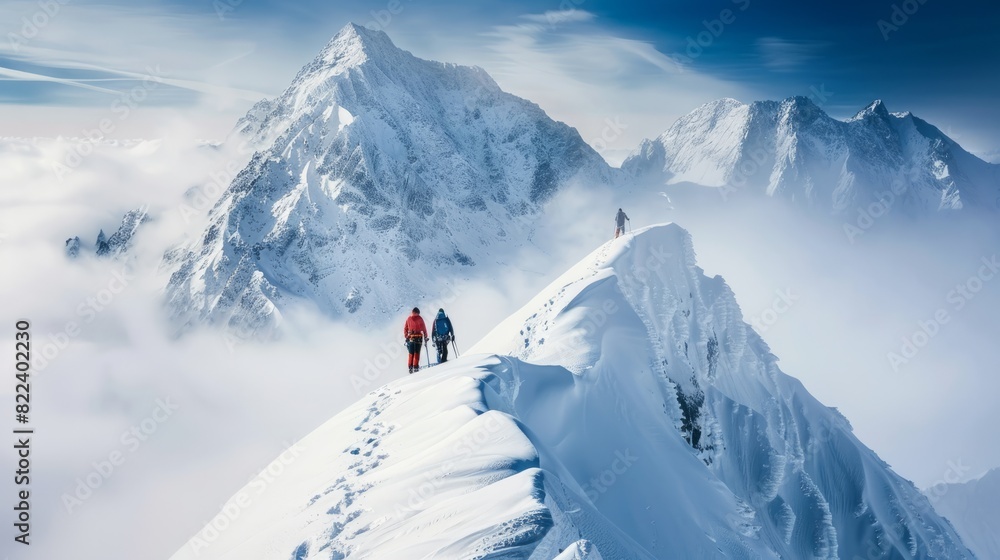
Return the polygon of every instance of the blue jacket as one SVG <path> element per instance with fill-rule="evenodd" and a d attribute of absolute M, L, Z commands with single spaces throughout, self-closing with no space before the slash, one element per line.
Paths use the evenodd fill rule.
<path fill-rule="evenodd" d="M 440 311 L 433 322 L 431 337 L 433 339 L 440 339 L 449 337 L 454 338 L 454 330 L 451 322 L 447 315 Z"/>

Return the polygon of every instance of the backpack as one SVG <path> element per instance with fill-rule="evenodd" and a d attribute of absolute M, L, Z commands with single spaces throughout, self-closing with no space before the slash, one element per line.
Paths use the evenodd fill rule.
<path fill-rule="evenodd" d="M 450 334 L 449 322 L 446 316 L 438 316 L 435 320 L 435 330 L 436 337 L 440 338 L 444 338 Z"/>

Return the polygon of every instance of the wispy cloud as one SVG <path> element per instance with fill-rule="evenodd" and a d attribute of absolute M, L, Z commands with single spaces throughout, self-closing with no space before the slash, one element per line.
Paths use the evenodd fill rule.
<path fill-rule="evenodd" d="M 977 153 L 978 157 L 982 158 L 983 160 L 988 162 L 1000 164 L 1000 149 L 990 150 L 984 151 Z"/>
<path fill-rule="evenodd" d="M 552 25 L 556 25 L 592 21 L 596 16 L 592 13 L 584 10 L 572 9 L 560 10 L 549 11 L 539 14 L 528 14 L 521 16 L 522 19 L 536 23 L 542 23 Z"/>
<path fill-rule="evenodd" d="M 72 68 L 98 71 L 104 74 L 112 74 L 118 78 L 91 78 L 71 79 L 18 70 L 0 66 L 0 76 L 8 80 L 54 83 L 114 95 L 121 95 L 123 91 L 92 85 L 92 82 L 125 82 L 127 88 L 135 82 L 151 80 L 161 84 L 205 94 L 223 97 L 230 97 L 250 101 L 256 101 L 266 97 L 265 93 L 256 91 L 219 85 L 197 80 L 169 78 L 152 68 L 147 69 L 147 73 L 142 73 L 119 70 L 87 64 L 70 62 L 59 66 L 63 68 Z"/>
<path fill-rule="evenodd" d="M 776 71 L 791 71 L 799 69 L 820 55 L 823 48 L 827 46 L 826 42 L 806 40 L 790 40 L 777 37 L 762 37 L 755 43 L 765 66 Z"/>
<path fill-rule="evenodd" d="M 0 67 L 0 75 L 6 80 L 45 82 L 55 83 L 115 95 L 119 95 L 118 91 L 93 85 L 87 82 L 92 80 L 83 79 L 78 80 L 48 76 L 36 73 L 17 70 L 4 67 Z M 102 81 L 107 81 L 107 79 L 99 79 Z"/>
<path fill-rule="evenodd" d="M 680 64 L 648 42 L 624 36 L 589 13 L 586 19 L 576 10 L 571 18 L 588 22 L 585 27 L 545 25 L 545 14 L 529 14 L 512 24 L 495 26 L 478 41 L 462 51 L 457 60 L 454 52 L 431 55 L 484 67 L 504 89 L 539 104 L 553 118 L 569 123 L 612 164 L 617 164 L 644 139 L 660 135 L 678 118 L 704 103 L 722 97 L 753 99 L 754 95 L 742 86 L 712 77 Z"/>
<path fill-rule="evenodd" d="M 7 40 L 0 41 L 0 58 L 12 62 L 1 66 L 3 76 L 9 79 L 32 82 L 51 89 L 69 86 L 106 94 L 114 85 L 95 86 L 78 75 L 64 76 L 66 69 L 84 70 L 85 78 L 105 77 L 109 74 L 130 87 L 129 80 L 143 80 L 155 72 L 161 84 L 195 92 L 230 104 L 252 102 L 279 91 L 288 77 L 270 67 L 266 59 L 280 52 L 280 48 L 270 47 L 266 57 L 246 58 L 247 53 L 256 52 L 255 43 L 246 41 L 247 32 L 258 24 L 248 23 L 242 28 L 223 25 L 212 11 L 169 10 L 165 7 L 110 4 L 61 3 L 58 12 L 37 20 L 46 22 L 44 26 L 26 27 L 23 19 L 39 9 L 37 3 L 15 1 L 0 16 L 0 29 L 7 30 Z M 101 105 L 105 103 L 103 95 L 67 97 L 67 103 Z M 191 96 L 175 96 L 174 101 L 186 105 L 191 103 Z M 259 39 L 266 39 L 269 32 L 261 31 Z M 40 101 L 52 96 L 39 96 Z"/>

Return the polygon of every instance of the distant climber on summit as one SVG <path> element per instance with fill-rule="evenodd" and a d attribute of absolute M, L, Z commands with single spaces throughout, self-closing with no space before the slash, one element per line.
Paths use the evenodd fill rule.
<path fill-rule="evenodd" d="M 454 330 L 451 321 L 442 308 L 438 312 L 432 327 L 431 337 L 434 342 L 437 349 L 437 353 L 438 363 L 446 362 L 448 358 L 448 344 L 455 340 Z"/>
<path fill-rule="evenodd" d="M 413 373 L 419 371 L 419 363 L 421 347 L 428 338 L 426 326 L 424 321 L 420 315 L 420 308 L 414 307 L 410 315 L 407 319 L 404 325 L 404 333 L 405 341 L 408 351 L 408 361 L 409 373 Z"/>
<path fill-rule="evenodd" d="M 625 232 L 625 225 L 626 221 L 631 221 L 628 217 L 620 207 L 615 217 L 615 239 L 617 239 L 621 234 Z"/>

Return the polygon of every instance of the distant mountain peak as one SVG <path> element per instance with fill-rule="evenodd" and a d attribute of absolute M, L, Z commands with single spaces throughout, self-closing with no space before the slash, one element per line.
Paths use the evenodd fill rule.
<path fill-rule="evenodd" d="M 810 97 L 804 96 L 791 96 L 781 101 L 782 105 L 791 106 L 795 106 L 811 108 L 818 108 L 818 106 Z"/>
<path fill-rule="evenodd" d="M 224 323 L 245 332 L 268 332 L 279 315 L 272 312 L 303 297 L 331 316 L 352 315 L 362 322 L 380 321 L 441 287 L 441 271 L 467 276 L 472 267 L 497 262 L 497 251 L 525 244 L 533 232 L 532 220 L 561 186 L 580 176 L 592 183 L 610 182 L 612 171 L 574 128 L 551 120 L 538 105 L 505 92 L 482 69 L 421 59 L 396 47 L 385 33 L 350 24 L 339 32 L 276 99 L 258 102 L 236 126 L 258 152 L 222 197 L 195 253 L 171 252 L 167 259 L 175 270 L 167 294 L 179 324 L 189 325 L 197 321 Z"/>
<path fill-rule="evenodd" d="M 653 142 L 644 142 L 621 166 L 628 178 L 653 182 L 656 189 L 665 184 L 689 183 L 702 186 L 725 188 L 724 194 L 744 193 L 788 200 L 800 205 L 835 215 L 852 214 L 892 194 L 893 215 L 914 215 L 968 209 L 995 212 L 1000 198 L 1000 168 L 976 158 L 934 126 L 908 113 L 890 113 L 882 100 L 875 100 L 850 119 L 838 120 L 829 115 L 810 98 L 798 96 L 778 101 L 757 101 L 748 106 L 725 98 L 705 105 L 680 118 Z"/>
<path fill-rule="evenodd" d="M 784 99 L 779 106 L 779 116 L 792 124 L 798 125 L 812 122 L 818 119 L 828 118 L 825 112 L 810 98 L 803 96 L 794 96 Z"/>
<path fill-rule="evenodd" d="M 859 120 L 871 116 L 876 116 L 888 120 L 891 116 L 891 115 L 883 101 L 880 99 L 876 99 L 849 120 Z"/>

